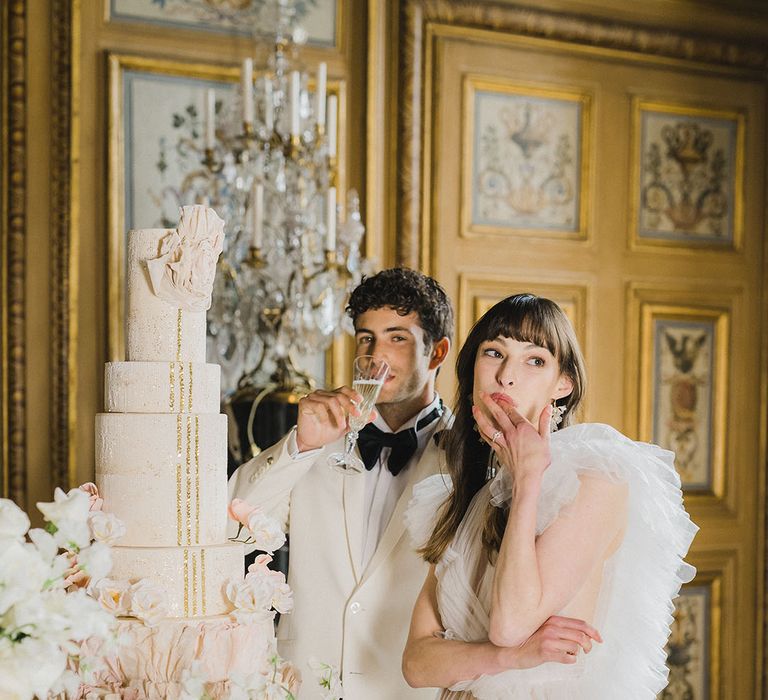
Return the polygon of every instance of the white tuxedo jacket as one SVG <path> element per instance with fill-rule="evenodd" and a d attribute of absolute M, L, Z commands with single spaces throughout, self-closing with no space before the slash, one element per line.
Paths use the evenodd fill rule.
<path fill-rule="evenodd" d="M 318 697 L 316 684 L 306 662 L 311 657 L 336 666 L 342 673 L 345 700 L 415 700 L 435 697 L 435 689 L 412 689 L 405 683 L 401 671 L 401 660 L 414 603 L 428 573 L 428 565 L 416 554 L 405 527 L 404 514 L 415 484 L 438 471 L 443 460 L 434 440 L 430 438 L 419 460 L 406 469 L 407 485 L 368 565 L 364 569 L 360 562 L 363 551 L 365 474 L 344 475 L 328 466 L 327 455 L 343 449 L 343 439 L 305 457 L 293 459 L 287 451 L 288 437 L 237 469 L 229 481 L 229 495 L 261 507 L 284 526 L 290 534 L 289 582 L 294 598 L 294 611 L 281 617 L 278 629 L 278 652 L 297 666 L 304 678 L 299 698 L 308 700 Z M 434 430 L 442 430 L 450 424 L 450 412 L 446 409 Z"/>

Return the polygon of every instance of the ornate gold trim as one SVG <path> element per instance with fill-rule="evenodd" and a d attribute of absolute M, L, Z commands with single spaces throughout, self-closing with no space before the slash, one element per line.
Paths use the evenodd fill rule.
<path fill-rule="evenodd" d="M 598 55 L 614 59 L 640 61 L 663 65 L 686 65 L 690 68 L 743 75 L 764 81 L 768 58 L 768 49 L 763 44 L 731 41 L 714 37 L 700 36 L 693 37 L 675 31 L 655 32 L 641 26 L 573 16 L 563 13 L 465 0 L 405 0 L 402 12 L 403 26 L 400 43 L 400 115 L 398 141 L 400 155 L 398 192 L 400 205 L 397 226 L 400 236 L 396 253 L 399 263 L 429 271 L 431 242 L 429 205 L 432 185 L 428 175 L 433 134 L 430 125 L 423 122 L 422 115 L 430 113 L 430 103 L 435 75 L 435 44 L 440 37 L 453 36 L 466 40 L 491 40 L 564 52 Z"/>
<path fill-rule="evenodd" d="M 52 29 L 51 56 L 52 84 L 56 86 L 52 99 L 51 198 L 51 249 L 57 253 L 50 258 L 52 275 L 50 308 L 52 329 L 51 408 L 51 476 L 53 484 L 70 487 L 76 482 L 75 445 L 74 435 L 76 419 L 77 364 L 74 357 L 77 340 L 78 249 L 78 208 L 79 172 L 76 166 L 79 150 L 80 0 L 68 0 L 51 4 L 51 25 Z"/>
<path fill-rule="evenodd" d="M 1 4 L 2 50 L 2 130 L 0 160 L 2 164 L 2 224 L 0 230 L 0 330 L 2 334 L 0 376 L 2 384 L 2 402 L 0 406 L 2 430 L 2 494 L 25 506 L 26 496 L 26 413 L 25 302 L 26 186 L 27 46 L 27 0 L 9 0 Z"/>

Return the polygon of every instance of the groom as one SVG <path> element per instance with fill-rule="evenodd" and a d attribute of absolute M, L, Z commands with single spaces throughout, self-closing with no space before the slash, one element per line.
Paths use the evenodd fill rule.
<path fill-rule="evenodd" d="M 414 552 L 403 517 L 415 484 L 439 470 L 438 448 L 432 436 L 450 424 L 450 414 L 435 391 L 435 377 L 449 350 L 453 327 L 453 309 L 444 291 L 435 280 L 411 269 L 387 269 L 363 281 L 352 293 L 347 309 L 355 328 L 356 355 L 371 355 L 387 360 L 391 369 L 377 402 L 375 418 L 361 431 L 359 446 L 366 469 L 361 473 L 342 474 L 328 466 L 328 455 L 342 450 L 348 413 L 357 414 L 358 394 L 348 387 L 313 392 L 300 401 L 297 424 L 283 440 L 237 469 L 229 481 L 230 498 L 239 497 L 277 517 L 290 534 L 289 582 L 294 594 L 294 612 L 281 617 L 277 636 L 280 653 L 298 667 L 305 679 L 300 697 L 314 697 L 306 661 L 312 657 L 338 667 L 342 676 L 345 700 L 401 700 L 434 697 L 434 690 L 409 688 L 401 676 L 401 659 L 413 606 L 427 573 L 427 564 Z"/>

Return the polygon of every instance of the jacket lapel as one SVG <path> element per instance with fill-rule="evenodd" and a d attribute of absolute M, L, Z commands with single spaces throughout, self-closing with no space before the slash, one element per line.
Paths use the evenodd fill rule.
<path fill-rule="evenodd" d="M 412 497 L 413 487 L 423 479 L 438 471 L 438 466 L 443 456 L 431 436 L 418 463 L 407 469 L 408 482 L 401 496 L 396 505 L 389 522 L 369 563 L 362 575 L 361 583 L 365 582 L 382 562 L 386 559 L 405 532 L 405 512 Z M 450 411 L 446 408 L 435 429 L 433 434 L 450 426 L 452 419 Z M 361 551 L 362 543 L 357 550 Z M 362 502 L 362 493 L 359 501 Z"/>

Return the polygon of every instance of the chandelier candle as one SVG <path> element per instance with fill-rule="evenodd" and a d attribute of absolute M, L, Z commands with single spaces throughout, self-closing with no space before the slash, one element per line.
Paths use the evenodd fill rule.
<path fill-rule="evenodd" d="M 326 94 L 327 72 L 327 63 L 321 62 L 318 67 L 316 95 L 316 121 L 318 132 L 321 133 L 324 131 L 326 118 Z"/>
<path fill-rule="evenodd" d="M 253 62 L 252 58 L 245 58 L 242 63 L 241 84 L 243 115 L 243 120 L 244 124 L 251 125 L 254 120 L 253 85 Z"/>

